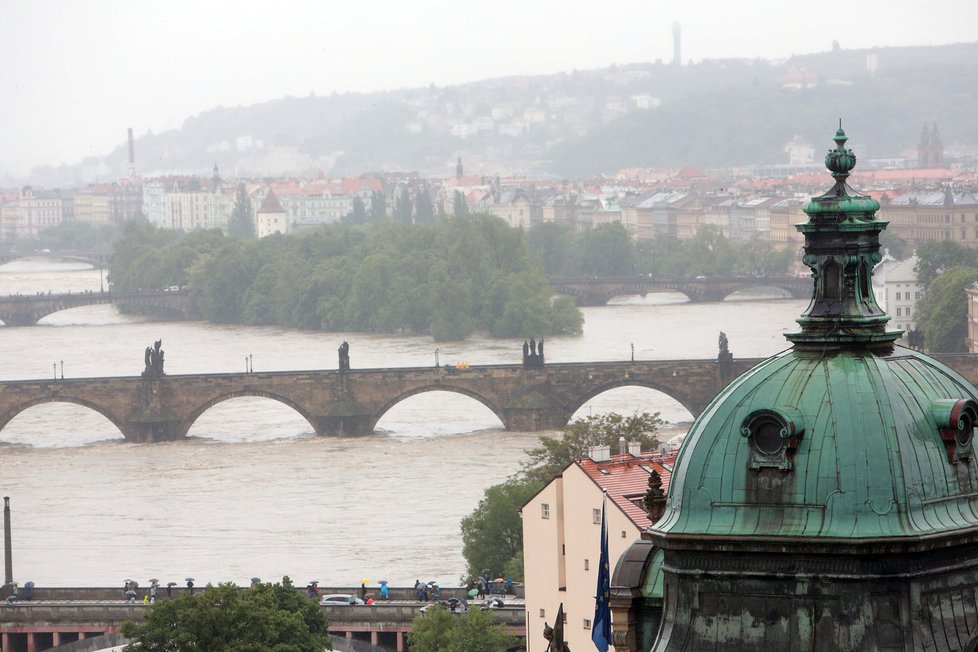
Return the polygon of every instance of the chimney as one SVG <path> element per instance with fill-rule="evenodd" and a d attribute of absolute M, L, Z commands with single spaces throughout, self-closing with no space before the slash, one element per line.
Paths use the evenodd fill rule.
<path fill-rule="evenodd" d="M 597 462 L 609 461 L 611 456 L 610 453 L 610 445 L 597 445 L 599 446 L 594 446 L 589 449 L 589 456 L 592 461 Z"/>
<path fill-rule="evenodd" d="M 641 454 L 641 442 L 628 442 L 628 453 L 635 457 L 639 457 Z"/>
<path fill-rule="evenodd" d="M 619 438 L 619 455 L 626 455 L 629 451 L 628 444 L 623 436 Z"/>

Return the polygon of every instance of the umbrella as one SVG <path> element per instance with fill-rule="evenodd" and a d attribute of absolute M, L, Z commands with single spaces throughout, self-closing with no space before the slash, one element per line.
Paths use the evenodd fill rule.
<path fill-rule="evenodd" d="M 474 589 L 469 590 L 468 592 L 468 596 L 471 597 L 475 597 L 478 593 L 478 589 L 472 588 Z"/>
<path fill-rule="evenodd" d="M 186 580 L 184 581 L 190 582 L 194 581 L 194 578 L 192 577 L 188 577 L 184 579 Z"/>
<path fill-rule="evenodd" d="M 380 579 L 379 584 L 384 585 L 384 584 L 388 584 L 388 581 L 386 580 L 381 580 Z"/>
<path fill-rule="evenodd" d="M 178 584 L 175 582 L 171 582 L 173 581 L 167 583 L 168 588 L 169 587 L 175 586 Z"/>
<path fill-rule="evenodd" d="M 372 580 L 370 579 L 362 579 L 361 582 L 362 583 L 364 584 L 371 583 Z"/>
<path fill-rule="evenodd" d="M 148 582 L 152 584 L 153 583 L 159 583 L 159 580 L 157 578 L 153 578 L 148 580 Z"/>
<path fill-rule="evenodd" d="M 500 577 L 498 577 L 493 580 L 493 581 L 498 582 L 503 582 L 505 581 L 504 578 Z"/>

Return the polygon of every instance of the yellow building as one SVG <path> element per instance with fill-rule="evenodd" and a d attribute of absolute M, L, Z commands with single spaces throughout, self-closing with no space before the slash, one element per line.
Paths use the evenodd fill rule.
<path fill-rule="evenodd" d="M 571 650 L 592 650 L 591 629 L 595 607 L 595 595 L 600 548 L 601 511 L 603 495 L 607 492 L 606 515 L 608 526 L 609 556 L 612 566 L 651 523 L 641 503 L 648 489 L 651 472 L 655 470 L 662 480 L 663 490 L 668 486 L 676 453 L 640 453 L 637 444 L 630 444 L 630 452 L 612 456 L 608 447 L 595 447 L 590 456 L 576 460 L 522 506 L 526 611 L 527 652 L 545 652 L 548 643 L 542 636 L 545 623 L 552 625 L 559 605 L 563 604 L 565 622 L 564 637 Z"/>

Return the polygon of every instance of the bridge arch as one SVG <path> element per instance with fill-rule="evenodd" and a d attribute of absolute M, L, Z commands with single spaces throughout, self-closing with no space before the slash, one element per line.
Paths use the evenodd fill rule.
<path fill-rule="evenodd" d="M 474 399 L 488 409 L 505 427 L 506 421 L 500 409 L 492 400 L 464 386 L 450 385 L 438 383 L 413 387 L 395 396 L 389 400 L 371 416 L 370 430 L 374 429 L 381 418 L 396 405 L 414 396 L 437 391 L 445 392 L 462 395 Z"/>
<path fill-rule="evenodd" d="M 208 398 L 205 402 L 195 408 L 181 423 L 179 429 L 179 438 L 185 438 L 193 426 L 206 411 L 224 402 L 237 398 L 255 397 L 268 399 L 284 405 L 292 409 L 308 423 L 314 432 L 318 432 L 314 418 L 299 404 L 285 396 L 272 392 L 254 389 L 246 389 L 228 392 Z"/>
<path fill-rule="evenodd" d="M 691 420 L 701 412 L 701 401 L 692 396 L 688 396 L 684 393 L 677 391 L 676 387 L 631 377 L 632 378 L 623 378 L 591 386 L 577 398 L 576 403 L 571 411 L 572 415 L 582 408 L 590 401 L 601 394 L 615 389 L 637 387 L 653 390 L 671 398 L 676 401 L 689 412 Z"/>
<path fill-rule="evenodd" d="M 51 396 L 40 396 L 17 404 L 13 406 L 0 416 L 0 432 L 9 425 L 13 419 L 33 407 L 44 404 L 54 404 L 61 403 L 77 405 L 86 408 L 108 420 L 118 431 L 120 435 L 129 439 L 125 425 L 125 421 L 103 406 L 82 398 L 68 395 L 53 395 Z"/>

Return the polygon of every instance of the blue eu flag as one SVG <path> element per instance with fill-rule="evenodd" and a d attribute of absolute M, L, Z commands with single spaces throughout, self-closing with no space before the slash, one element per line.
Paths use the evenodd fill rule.
<path fill-rule="evenodd" d="M 610 584 L 610 576 L 608 542 L 608 532 L 605 514 L 605 500 L 602 504 L 601 532 L 600 539 L 600 555 L 595 602 L 595 612 L 592 629 L 592 640 L 599 652 L 608 652 L 611 635 Z"/>

